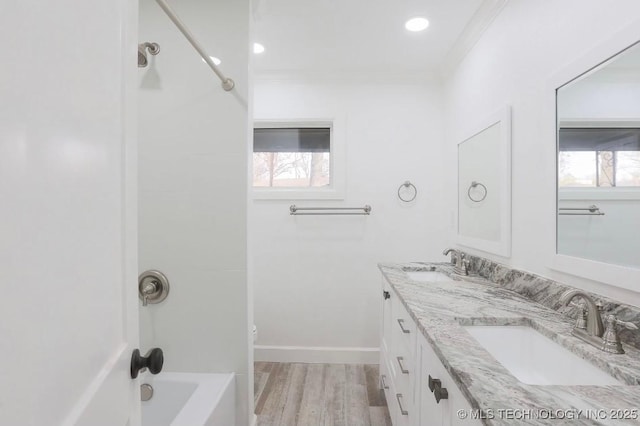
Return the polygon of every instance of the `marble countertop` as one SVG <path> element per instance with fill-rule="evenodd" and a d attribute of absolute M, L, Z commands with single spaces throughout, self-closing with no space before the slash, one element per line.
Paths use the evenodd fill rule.
<path fill-rule="evenodd" d="M 452 274 L 451 263 L 414 263 L 400 264 L 380 263 L 379 268 L 400 298 L 420 330 L 473 408 L 489 414 L 482 422 L 489 425 L 535 424 L 575 424 L 586 425 L 609 424 L 640 424 L 639 419 L 613 419 L 628 410 L 629 417 L 640 417 L 640 351 L 625 344 L 626 355 L 609 354 L 587 344 L 570 334 L 575 321 L 562 314 L 480 277 L 462 280 L 452 275 L 452 281 L 420 282 L 408 278 L 407 271 L 435 270 Z M 519 382 L 464 329 L 463 325 L 515 325 L 527 325 L 613 376 L 624 384 L 605 386 L 549 386 L 529 385 Z M 516 420 L 508 417 L 526 412 L 544 417 L 550 414 L 564 417 L 567 409 L 571 412 L 565 418 Z"/>

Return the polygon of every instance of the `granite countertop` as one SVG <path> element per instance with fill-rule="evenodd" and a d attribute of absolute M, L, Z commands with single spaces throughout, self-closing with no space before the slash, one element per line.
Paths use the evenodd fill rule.
<path fill-rule="evenodd" d="M 451 263 L 414 263 L 400 264 L 380 263 L 379 268 L 400 298 L 420 330 L 473 408 L 485 414 L 484 425 L 538 424 L 578 424 L 582 425 L 611 424 L 640 424 L 640 351 L 625 344 L 625 354 L 609 354 L 591 346 L 570 334 L 575 322 L 571 318 L 480 277 L 463 280 L 452 275 L 452 280 L 437 282 L 418 282 L 409 278 L 406 271 L 436 270 L 450 275 L 453 271 Z M 610 374 L 620 381 L 622 385 L 594 386 L 551 386 L 529 385 L 519 382 L 462 327 L 466 325 L 528 325 L 572 352 Z M 538 416 L 545 419 L 527 418 L 515 421 L 513 416 L 525 415 L 525 411 L 533 417 Z M 615 419 L 621 415 L 628 419 Z"/>

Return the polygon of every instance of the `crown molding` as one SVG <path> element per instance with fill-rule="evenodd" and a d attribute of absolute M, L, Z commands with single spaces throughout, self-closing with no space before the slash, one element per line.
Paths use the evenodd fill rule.
<path fill-rule="evenodd" d="M 487 29 L 504 8 L 509 0 L 484 0 L 478 9 L 469 21 L 449 52 L 445 59 L 444 64 L 441 70 L 443 75 L 453 70 L 464 58 L 475 45 Z"/>

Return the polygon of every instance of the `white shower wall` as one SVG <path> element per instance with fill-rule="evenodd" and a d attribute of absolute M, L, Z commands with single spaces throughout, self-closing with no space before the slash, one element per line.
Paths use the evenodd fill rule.
<path fill-rule="evenodd" d="M 443 223 L 449 220 L 444 214 L 441 177 L 444 172 L 442 161 L 444 137 L 441 110 L 441 88 L 436 80 L 402 83 L 366 82 L 366 77 L 331 81 L 314 81 L 291 79 L 255 81 L 254 118 L 258 120 L 335 119 L 343 128 L 337 132 L 346 148 L 346 194 L 343 200 L 253 200 L 250 204 L 251 253 L 255 296 L 255 321 L 260 333 L 254 356 L 263 360 L 323 362 L 377 362 L 379 307 L 381 298 L 380 275 L 375 264 L 381 261 L 405 261 L 446 260 L 442 253 L 445 239 Z M 360 206 L 371 204 L 372 216 L 289 216 L 290 204 L 305 206 Z M 407 180 L 413 181 L 419 192 L 414 203 L 402 203 L 397 196 L 398 187 Z"/>
<path fill-rule="evenodd" d="M 139 270 L 158 269 L 169 277 L 171 288 L 168 298 L 162 303 L 140 308 L 141 348 L 160 347 L 165 351 L 165 371 L 194 372 L 235 372 L 237 376 L 238 425 L 247 425 L 252 408 L 252 356 L 250 350 L 248 290 L 246 272 L 246 169 L 248 125 L 249 0 L 221 0 L 217 1 L 185 0 L 172 3 L 177 13 L 212 56 L 222 59 L 221 69 L 237 83 L 233 93 L 222 91 L 219 80 L 153 0 L 142 0 L 140 14 L 140 42 L 156 42 L 160 44 L 160 55 L 150 57 L 150 66 L 140 70 L 139 115 Z"/>

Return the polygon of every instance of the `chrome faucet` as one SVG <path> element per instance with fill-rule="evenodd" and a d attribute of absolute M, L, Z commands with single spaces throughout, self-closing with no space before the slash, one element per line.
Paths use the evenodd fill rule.
<path fill-rule="evenodd" d="M 586 309 L 583 307 L 575 326 L 572 331 L 573 335 L 590 344 L 608 353 L 623 354 L 624 352 L 618 335 L 616 326 L 621 325 L 633 330 L 639 329 L 635 324 L 623 321 L 617 320 L 615 316 L 611 314 L 607 316 L 607 325 L 606 332 L 603 325 L 601 313 L 601 306 L 595 302 L 589 295 L 582 291 L 575 289 L 566 291 L 560 298 L 560 302 L 565 306 L 569 304 L 573 298 L 578 296 L 582 298 L 586 304 Z"/>
<path fill-rule="evenodd" d="M 577 318 L 580 325 L 576 325 L 576 329 L 582 330 L 586 329 L 586 333 L 591 336 L 602 337 L 604 331 L 604 327 L 603 325 L 599 307 L 591 297 L 584 292 L 576 289 L 566 291 L 560 298 L 561 303 L 566 306 L 570 303 L 573 298 L 579 296 L 583 299 L 587 306 L 586 319 L 583 311 L 582 318 Z"/>
<path fill-rule="evenodd" d="M 454 264 L 454 273 L 458 275 L 468 275 L 468 269 L 469 261 L 465 259 L 465 254 L 457 250 L 450 248 L 443 250 L 443 255 L 447 255 L 450 253 L 452 253 L 451 257 Z"/>

